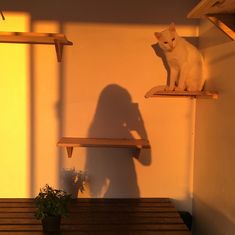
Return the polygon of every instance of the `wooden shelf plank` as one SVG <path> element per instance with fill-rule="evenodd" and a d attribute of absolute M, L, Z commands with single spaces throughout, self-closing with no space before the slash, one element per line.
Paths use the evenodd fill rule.
<path fill-rule="evenodd" d="M 136 148 L 134 149 L 150 148 L 150 145 L 148 140 L 140 139 L 131 139 L 111 138 L 87 138 L 67 137 L 63 137 L 58 141 L 57 146 L 60 147 L 66 147 L 67 149 L 68 157 L 72 157 L 73 148 L 76 147 L 98 147 L 117 148 Z"/>
<path fill-rule="evenodd" d="M 199 98 L 205 98 L 218 99 L 218 93 L 213 91 L 204 91 L 198 92 L 180 91 L 170 91 L 160 90 L 154 91 L 154 88 L 151 89 L 151 90 L 146 93 L 145 98 L 162 97 L 171 97 L 178 98 L 182 97 Z"/>
<path fill-rule="evenodd" d="M 68 41 L 64 34 L 54 33 L 45 33 L 25 32 L 0 32 L 0 43 L 16 43 L 35 44 L 48 44 L 55 45 L 57 55 L 57 59 L 60 63 L 61 62 L 62 56 L 63 46 L 66 45 L 73 45 L 72 41 Z"/>
<path fill-rule="evenodd" d="M 208 14 L 207 17 L 212 23 L 226 34 L 230 39 L 235 40 L 235 23 L 234 18 L 235 20 L 235 14 Z"/>
<path fill-rule="evenodd" d="M 207 17 L 210 21 L 227 35 L 230 39 L 235 40 L 235 26 L 234 22 L 235 12 L 235 1 L 217 0 L 202 0 L 188 13 L 187 17 L 190 18 L 200 18 Z"/>
<path fill-rule="evenodd" d="M 68 137 L 63 137 L 58 141 L 57 146 L 62 147 L 102 147 L 121 148 L 133 148 L 131 147 L 138 148 L 150 148 L 150 145 L 148 140 L 140 139 L 133 139 L 105 138 L 86 138 Z"/>
<path fill-rule="evenodd" d="M 188 13 L 187 17 L 190 18 L 199 18 L 203 17 L 208 14 L 227 13 L 235 13 L 235 3 L 234 1 L 218 0 L 202 0 Z"/>
<path fill-rule="evenodd" d="M 38 44 L 55 44 L 55 40 L 57 40 L 61 43 L 65 45 L 73 45 L 73 43 L 67 40 L 64 34 L 56 33 L 45 33 L 27 32 L 0 32 L 0 42 L 3 43 L 19 43 Z"/>

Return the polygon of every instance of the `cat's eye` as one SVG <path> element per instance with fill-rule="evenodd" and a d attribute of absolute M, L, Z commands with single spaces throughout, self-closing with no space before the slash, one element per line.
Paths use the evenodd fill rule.
<path fill-rule="evenodd" d="M 172 41 L 175 41 L 175 38 L 172 38 Z"/>
<path fill-rule="evenodd" d="M 165 41 L 164 44 L 165 44 L 169 43 Z"/>

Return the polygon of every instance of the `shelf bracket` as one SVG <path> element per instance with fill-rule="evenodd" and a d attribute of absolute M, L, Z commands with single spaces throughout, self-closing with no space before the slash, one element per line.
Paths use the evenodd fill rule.
<path fill-rule="evenodd" d="M 57 61 L 60 62 L 62 61 L 63 47 L 64 46 L 60 41 L 55 39 L 54 42 L 55 40 L 55 46 L 57 58 Z"/>
<path fill-rule="evenodd" d="M 71 158 L 72 156 L 73 151 L 73 147 L 66 147 L 67 152 L 68 156 L 68 158 Z"/>
<path fill-rule="evenodd" d="M 163 90 L 161 85 L 156 87 L 154 87 L 148 91 L 145 95 L 145 98 L 162 97 L 173 97 L 178 98 L 182 97 L 197 98 L 205 98 L 218 99 L 218 92 L 214 91 L 200 91 L 196 92 L 182 91 L 171 91 Z"/>

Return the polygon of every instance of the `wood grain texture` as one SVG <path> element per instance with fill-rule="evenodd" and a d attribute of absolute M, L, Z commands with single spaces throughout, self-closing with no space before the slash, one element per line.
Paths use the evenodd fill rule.
<path fill-rule="evenodd" d="M 212 91 L 202 91 L 198 92 L 180 91 L 170 91 L 160 90 L 156 90 L 153 88 L 147 92 L 145 96 L 145 98 L 165 97 L 178 98 L 184 97 L 195 98 L 205 98 L 218 99 L 218 92 Z"/>
<path fill-rule="evenodd" d="M 0 43 L 18 43 L 37 44 L 55 44 L 55 41 L 57 41 L 62 44 L 65 45 L 73 45 L 73 43 L 67 40 L 67 39 L 64 34 L 54 33 L 45 33 L 27 32 L 0 32 Z"/>
<path fill-rule="evenodd" d="M 62 219 L 61 232 L 62 235 L 82 234 L 113 235 L 123 235 L 127 234 L 144 235 L 191 235 L 176 209 L 168 198 L 153 198 L 127 199 L 94 199 L 82 198 L 80 199 L 74 199 L 71 203 L 69 209 L 70 212 L 68 217 Z M 14 234 L 18 235 L 27 234 L 43 234 L 42 229 L 41 222 L 34 217 L 35 207 L 33 199 L 0 199 L 0 234 Z"/>
<path fill-rule="evenodd" d="M 62 137 L 57 144 L 57 146 L 62 147 L 102 147 L 121 148 L 150 148 L 150 144 L 149 144 L 148 140 L 140 139 L 129 139 L 109 138 L 84 138 L 66 137 Z"/>

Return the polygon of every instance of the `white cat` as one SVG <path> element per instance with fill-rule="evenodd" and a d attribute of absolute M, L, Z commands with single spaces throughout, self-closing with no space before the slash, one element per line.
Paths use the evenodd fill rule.
<path fill-rule="evenodd" d="M 202 56 L 197 48 L 183 38 L 179 36 L 176 31 L 174 23 L 171 23 L 168 28 L 161 32 L 156 32 L 155 35 L 158 40 L 158 44 L 163 51 L 166 57 L 167 62 L 169 66 L 170 72 L 170 84 L 166 87 L 166 91 L 167 90 L 185 91 L 183 90 L 191 91 L 201 91 L 203 87 L 205 81 L 204 76 L 204 65 Z"/>

